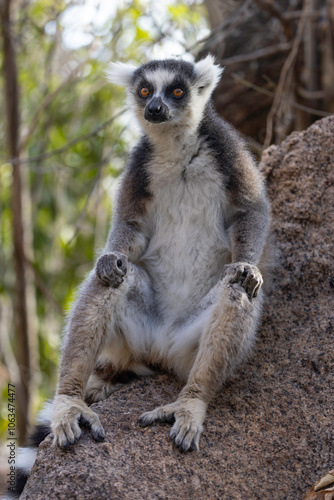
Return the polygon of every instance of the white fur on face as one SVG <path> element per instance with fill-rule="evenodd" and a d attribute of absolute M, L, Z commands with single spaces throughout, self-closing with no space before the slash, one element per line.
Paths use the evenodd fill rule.
<path fill-rule="evenodd" d="M 203 116 L 204 109 L 214 89 L 218 83 L 223 72 L 223 68 L 214 64 L 214 58 L 210 55 L 204 59 L 195 64 L 195 72 L 197 76 L 195 82 L 188 82 L 190 93 L 190 99 L 187 107 L 183 110 L 181 115 L 177 115 L 173 123 L 184 126 L 191 132 L 195 131 Z M 163 98 L 164 89 L 174 81 L 176 74 L 165 69 L 158 69 L 158 70 L 147 72 L 146 75 L 147 81 L 152 84 L 155 90 L 155 95 Z M 151 125 L 147 130 L 146 123 L 140 120 L 149 136 L 152 129 Z"/>
<path fill-rule="evenodd" d="M 158 96 L 158 95 L 162 96 L 164 88 L 172 83 L 176 75 L 167 70 L 163 69 L 159 69 L 154 71 L 148 71 L 145 73 L 145 77 L 148 82 L 152 84 L 155 90 L 155 95 Z"/>
<path fill-rule="evenodd" d="M 193 122 L 198 125 L 202 118 L 204 109 L 206 104 L 210 98 L 213 91 L 219 82 L 224 69 L 219 66 L 214 64 L 214 60 L 213 56 L 209 55 L 208 56 L 195 64 L 195 69 L 197 74 L 196 87 L 198 89 L 202 88 L 200 95 L 192 95 L 191 104 Z"/>
<path fill-rule="evenodd" d="M 108 80 L 118 85 L 126 87 L 128 92 L 128 101 L 131 108 L 134 109 L 140 126 L 154 141 L 161 142 L 161 133 L 170 135 L 173 134 L 172 126 L 176 125 L 184 127 L 185 136 L 195 131 L 203 116 L 204 109 L 223 72 L 223 68 L 215 64 L 214 56 L 208 55 L 207 57 L 194 64 L 196 79 L 192 82 L 188 82 L 190 93 L 190 99 L 186 108 L 182 110 L 182 113 L 173 113 L 175 117 L 167 123 L 155 124 L 150 123 L 144 118 L 143 109 L 139 107 L 133 96 L 132 79 L 134 73 L 136 69 L 134 65 L 117 62 L 118 63 L 110 63 L 106 73 Z M 174 81 L 176 74 L 174 71 L 159 67 L 154 70 L 147 70 L 143 78 L 154 87 L 154 96 L 164 99 L 164 89 Z"/>

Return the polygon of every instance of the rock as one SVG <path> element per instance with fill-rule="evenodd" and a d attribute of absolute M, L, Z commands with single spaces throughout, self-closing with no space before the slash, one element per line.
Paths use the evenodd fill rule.
<path fill-rule="evenodd" d="M 105 443 L 94 443 L 86 430 L 79 443 L 66 451 L 50 448 L 50 436 L 41 444 L 37 460 L 21 498 L 25 500 L 52 499 L 209 499 L 296 500 L 306 494 L 306 489 L 333 468 L 334 460 L 334 341 L 334 247 L 333 243 L 334 213 L 334 116 L 319 121 L 303 133 L 294 133 L 279 147 L 272 146 L 264 152 L 261 167 L 268 180 L 269 194 L 272 201 L 272 226 L 278 254 L 278 266 L 274 276 L 273 288 L 265 305 L 257 344 L 252 356 L 239 370 L 234 379 L 228 382 L 209 409 L 199 452 L 183 454 L 174 448 L 168 436 L 169 425 L 164 424 L 141 430 L 136 421 L 142 412 L 175 399 L 181 387 L 172 377 L 164 375 L 138 380 L 125 387 L 103 402 L 94 405 L 106 430 Z"/>

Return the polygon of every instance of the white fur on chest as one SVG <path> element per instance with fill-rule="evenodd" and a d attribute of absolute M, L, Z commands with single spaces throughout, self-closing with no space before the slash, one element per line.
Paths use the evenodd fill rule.
<path fill-rule="evenodd" d="M 214 159 L 204 145 L 197 143 L 185 147 L 180 151 L 176 151 L 168 156 L 163 154 L 155 156 L 149 164 L 150 188 L 153 193 L 153 199 L 145 223 L 146 229 L 150 242 L 147 250 L 142 259 L 142 263 L 152 278 L 161 306 L 174 317 L 192 310 L 218 280 L 229 252 L 229 244 L 224 229 L 224 214 L 225 196 L 221 176 L 215 166 Z"/>

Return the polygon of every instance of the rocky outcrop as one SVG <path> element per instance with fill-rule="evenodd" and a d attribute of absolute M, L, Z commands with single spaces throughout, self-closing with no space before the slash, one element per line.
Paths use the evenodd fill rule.
<path fill-rule="evenodd" d="M 209 499 L 294 500 L 302 498 L 308 487 L 334 466 L 334 254 L 333 248 L 334 210 L 334 116 L 318 122 L 302 133 L 294 133 L 279 147 L 271 146 L 263 155 L 261 167 L 268 181 L 269 195 L 272 201 L 272 224 L 278 258 L 272 289 L 265 306 L 257 344 L 251 359 L 241 367 L 234 379 L 229 381 L 209 409 L 199 452 L 182 454 L 174 448 L 169 438 L 167 424 L 141 429 L 137 424 L 137 417 L 144 411 L 174 400 L 181 388 L 173 378 L 165 375 L 135 381 L 114 394 L 107 401 L 94 405 L 107 432 L 105 443 L 94 443 L 86 430 L 79 444 L 65 451 L 50 448 L 50 436 L 41 445 L 37 460 L 22 496 L 23 500 L 54 499 Z"/>

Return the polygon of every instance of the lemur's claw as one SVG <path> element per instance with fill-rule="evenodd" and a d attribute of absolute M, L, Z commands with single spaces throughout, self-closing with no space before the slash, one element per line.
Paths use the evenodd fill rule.
<path fill-rule="evenodd" d="M 139 419 L 139 423 L 143 428 L 155 422 L 165 422 L 174 424 L 170 431 L 170 436 L 175 446 L 182 452 L 193 451 L 199 449 L 199 440 L 203 430 L 203 423 L 206 411 L 206 404 L 201 400 L 193 398 L 181 398 L 171 404 L 159 407 L 152 411 L 144 413 Z"/>
<path fill-rule="evenodd" d="M 223 278 L 226 277 L 231 284 L 237 283 L 243 287 L 248 296 L 250 300 L 254 298 L 258 295 L 260 289 L 263 283 L 263 279 L 261 273 L 257 267 L 248 263 L 238 262 L 238 263 L 226 265 L 223 274 Z"/>
<path fill-rule="evenodd" d="M 91 429 L 94 440 L 101 441 L 105 438 L 105 432 L 100 422 L 98 415 L 89 408 L 82 400 L 77 397 L 73 397 L 64 395 L 57 395 L 54 400 L 53 405 L 54 409 L 53 413 L 51 426 L 54 437 L 53 442 L 53 446 L 58 446 L 65 449 L 77 442 L 81 436 L 82 431 L 79 424 L 83 425 Z"/>

